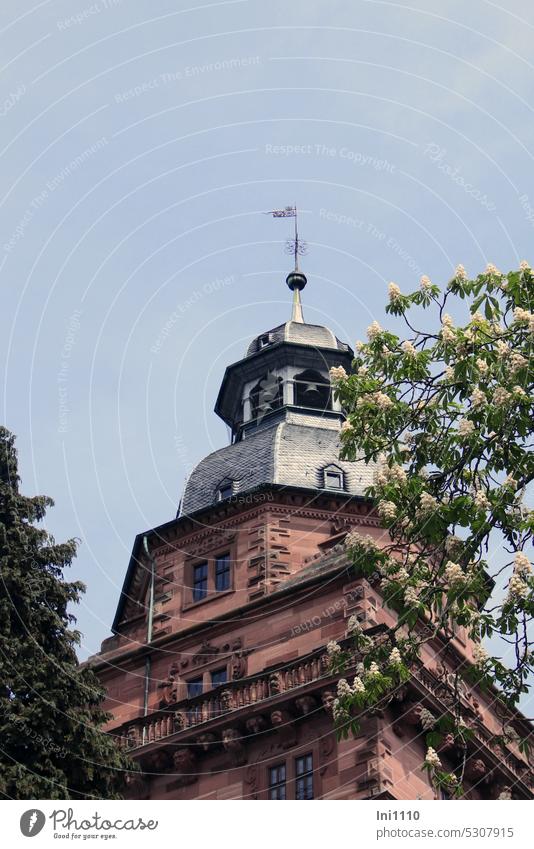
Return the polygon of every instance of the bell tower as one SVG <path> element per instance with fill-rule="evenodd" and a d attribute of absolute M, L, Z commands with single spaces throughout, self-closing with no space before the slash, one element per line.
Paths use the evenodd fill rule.
<path fill-rule="evenodd" d="M 103 642 L 100 653 L 90 660 L 107 690 L 106 709 L 114 716 L 107 728 L 139 764 L 140 771 L 128 776 L 128 799 L 433 799 L 436 794 L 422 766 L 425 754 L 424 716 L 445 714 L 455 695 L 450 684 L 451 670 L 470 662 L 472 647 L 463 628 L 444 644 L 439 634 L 430 634 L 420 664 L 414 665 L 412 678 L 377 709 L 364 714 L 358 735 L 337 740 L 332 719 L 338 679 L 329 662 L 329 641 L 337 641 L 358 662 L 350 633 L 354 622 L 371 635 L 397 626 L 395 611 L 381 603 L 380 576 L 356 572 L 343 543 L 349 530 L 372 538 L 379 546 L 386 533 L 368 495 L 374 468 L 360 460 L 340 460 L 340 434 L 345 415 L 333 394 L 329 374 L 331 367 L 351 368 L 354 353 L 325 326 L 305 323 L 301 295 L 307 281 L 297 262 L 300 242 L 295 234 L 295 268 L 286 279 L 292 294 L 291 318 L 253 338 L 243 357 L 227 367 L 214 409 L 231 428 L 232 442 L 200 460 L 186 483 L 178 516 L 136 536 L 112 628 L 113 636 Z M 533 798 L 525 757 L 512 742 L 504 752 L 491 741 L 501 731 L 491 693 L 462 692 L 462 713 L 473 732 L 465 760 L 468 798 L 494 798 L 514 787 L 514 798 Z M 527 735 L 525 722 L 518 713 L 513 722 L 520 738 Z M 293 207 L 276 213 L 283 217 L 297 217 Z"/>

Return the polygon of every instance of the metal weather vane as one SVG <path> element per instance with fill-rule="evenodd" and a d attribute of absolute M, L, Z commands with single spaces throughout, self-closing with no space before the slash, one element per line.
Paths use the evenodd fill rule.
<path fill-rule="evenodd" d="M 286 253 L 294 256 L 295 271 L 299 271 L 298 262 L 298 257 L 307 254 L 307 246 L 306 242 L 300 239 L 298 233 L 298 214 L 297 205 L 287 206 L 283 209 L 269 211 L 264 214 L 270 214 L 276 218 L 294 218 L 294 237 L 286 240 L 285 249 Z"/>

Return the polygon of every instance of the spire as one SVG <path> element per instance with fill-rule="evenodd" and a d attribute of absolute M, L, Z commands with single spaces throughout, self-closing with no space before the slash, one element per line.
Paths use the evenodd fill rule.
<path fill-rule="evenodd" d="M 296 269 L 287 276 L 286 281 L 289 288 L 293 291 L 292 314 L 291 320 L 300 323 L 304 323 L 304 319 L 302 310 L 302 306 L 300 292 L 306 286 L 307 280 L 306 276 L 302 272 Z"/>
<path fill-rule="evenodd" d="M 299 255 L 304 255 L 307 251 L 307 244 L 299 238 L 298 231 L 298 212 L 296 204 L 292 206 L 286 206 L 284 209 L 272 210 L 267 213 L 277 218 L 294 218 L 294 238 L 286 241 L 286 252 L 294 255 L 294 271 L 290 272 L 286 279 L 287 286 L 293 291 L 292 316 L 290 320 L 300 323 L 304 323 L 300 293 L 307 283 L 307 278 L 300 270 L 298 261 Z"/>

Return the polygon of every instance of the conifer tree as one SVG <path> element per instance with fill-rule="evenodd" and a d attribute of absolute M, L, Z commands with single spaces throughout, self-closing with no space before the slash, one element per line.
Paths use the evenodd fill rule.
<path fill-rule="evenodd" d="M 41 524 L 53 501 L 46 496 L 26 497 L 20 493 L 14 435 L 0 426 L 0 796 L 5 798 L 30 799 L 120 798 L 126 772 L 135 767 L 102 728 L 108 717 L 102 708 L 103 691 L 93 671 L 77 661 L 76 647 L 80 639 L 70 607 L 79 601 L 85 587 L 81 582 L 65 582 L 63 572 L 76 555 L 76 539 L 58 544 Z"/>

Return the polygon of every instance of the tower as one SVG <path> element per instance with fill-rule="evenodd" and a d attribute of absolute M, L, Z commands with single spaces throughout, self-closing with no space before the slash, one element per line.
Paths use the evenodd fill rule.
<path fill-rule="evenodd" d="M 136 537 L 113 625 L 113 634 L 91 660 L 108 692 L 107 706 L 113 716 L 108 729 L 140 764 L 141 773 L 130 776 L 128 794 L 131 798 L 302 799 L 435 798 L 427 773 L 423 771 L 425 712 L 443 716 L 455 701 L 450 670 L 470 662 L 472 646 L 462 628 L 445 647 L 436 635 L 425 644 L 425 654 L 409 682 L 362 719 L 358 736 L 337 741 L 331 711 L 338 683 L 328 667 L 326 645 L 332 639 L 348 644 L 347 621 L 353 615 L 372 633 L 394 623 L 396 614 L 381 605 L 379 582 L 356 575 L 342 544 L 347 531 L 359 528 L 379 541 L 384 532 L 366 490 L 372 480 L 372 468 L 364 463 L 339 460 L 340 432 L 345 416 L 330 387 L 329 369 L 341 366 L 350 371 L 353 354 L 327 327 L 305 323 L 301 298 L 307 279 L 296 265 L 286 281 L 292 293 L 291 319 L 253 338 L 243 358 L 226 369 L 214 410 L 231 427 L 231 443 L 201 460 L 188 479 L 176 518 Z M 466 758 L 466 787 L 471 798 L 495 798 L 512 787 L 514 798 L 532 798 L 528 765 L 512 738 L 503 751 L 493 740 L 500 730 L 494 695 L 466 689 L 460 695 L 462 711 L 474 734 Z M 520 738 L 526 721 L 518 714 L 513 723 Z"/>

